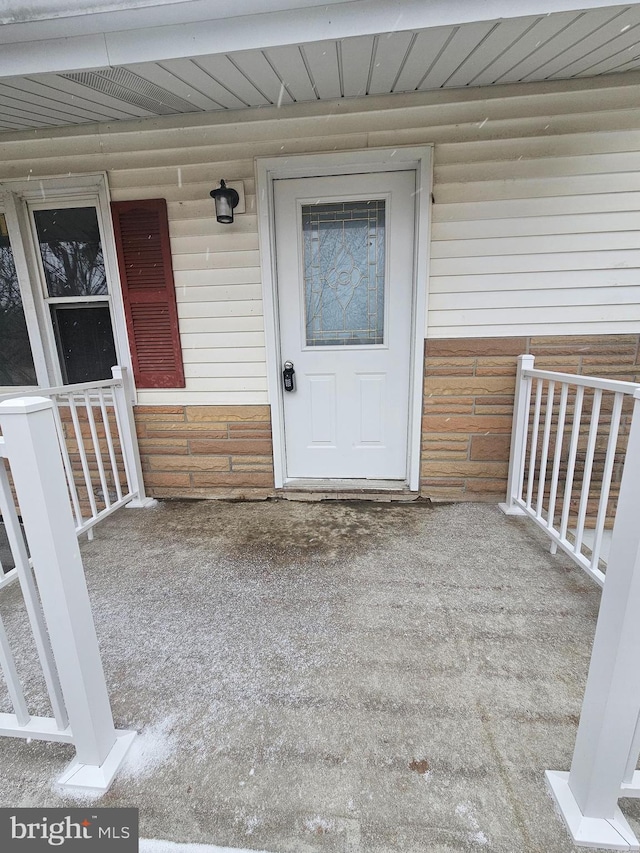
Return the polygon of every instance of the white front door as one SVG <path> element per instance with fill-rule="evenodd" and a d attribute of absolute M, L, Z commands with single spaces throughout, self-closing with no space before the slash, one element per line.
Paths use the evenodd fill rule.
<path fill-rule="evenodd" d="M 416 180 L 415 170 L 337 176 L 274 180 L 281 370 L 287 361 L 294 363 L 294 391 L 283 390 L 286 473 L 287 479 L 369 479 L 406 480 L 408 472 L 408 414 L 409 410 Z"/>

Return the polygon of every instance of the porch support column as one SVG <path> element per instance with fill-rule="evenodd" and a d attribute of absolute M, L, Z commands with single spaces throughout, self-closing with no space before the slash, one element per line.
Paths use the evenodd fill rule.
<path fill-rule="evenodd" d="M 515 499 L 521 497 L 523 462 L 527 442 L 531 388 L 531 380 L 523 375 L 523 371 L 533 369 L 535 360 L 534 356 L 525 354 L 518 357 L 512 426 L 506 501 L 499 504 L 499 508 L 507 515 L 525 515 L 525 511 L 516 505 Z"/>
<path fill-rule="evenodd" d="M 112 371 L 113 378 L 119 382 L 113 389 L 126 474 L 130 491 L 137 496 L 126 504 L 127 508 L 134 509 L 155 507 L 158 502 L 153 498 L 147 496 L 145 490 L 132 401 L 133 397 L 133 389 L 129 373 L 125 367 L 113 366 Z"/>

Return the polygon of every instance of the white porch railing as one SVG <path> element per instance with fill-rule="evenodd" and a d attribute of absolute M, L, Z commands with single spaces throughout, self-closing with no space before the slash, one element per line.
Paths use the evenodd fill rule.
<path fill-rule="evenodd" d="M 22 398 L 45 397 L 52 401 L 52 411 L 68 488 L 77 534 L 87 533 L 89 538 L 93 538 L 93 526 L 126 504 L 138 507 L 152 505 L 154 501 L 146 497 L 137 442 L 128 374 L 125 368 L 113 367 L 113 379 L 21 392 L 18 396 Z M 17 573 L 14 568 L 2 576 L 2 566 L 0 562 L 0 588 L 16 579 Z M 13 399 L 17 395 L 2 395 L 0 401 Z"/>
<path fill-rule="evenodd" d="M 570 772 L 547 771 L 547 781 L 573 838 L 578 845 L 618 850 L 640 850 L 640 844 L 617 805 L 620 797 L 640 798 L 640 772 L 636 770 L 640 751 L 640 677 L 638 663 L 640 656 L 640 526 L 637 519 L 640 500 L 640 390 L 634 392 L 634 407 L 608 562 L 585 693 Z"/>
<path fill-rule="evenodd" d="M 528 515 L 549 536 L 553 548 L 560 547 L 603 587 L 590 666 L 570 772 L 547 771 L 547 783 L 577 846 L 638 852 L 640 845 L 618 806 L 619 797 L 640 797 L 640 771 L 636 770 L 640 753 L 640 525 L 640 386 L 629 383 L 535 370 L 533 356 L 519 357 L 507 498 L 501 508 L 508 514 Z M 606 525 L 614 520 L 605 578 L 598 564 Z M 610 506 L 615 468 L 622 465 L 615 515 Z M 594 527 L 590 554 L 584 554 L 585 530 Z"/>
<path fill-rule="evenodd" d="M 66 786 L 106 790 L 134 738 L 135 732 L 115 731 L 78 544 L 78 528 L 69 499 L 69 481 L 59 444 L 60 428 L 59 410 L 51 399 L 35 396 L 0 402 L 0 508 L 37 651 L 52 710 L 52 717 L 33 716 L 29 710 L 5 625 L 0 616 L 0 665 L 14 713 L 0 713 L 0 735 L 73 743 L 77 757 L 58 782 Z M 15 507 L 18 502 L 24 534 Z M 10 471 L 15 497 L 9 478 Z"/>
<path fill-rule="evenodd" d="M 614 467 L 621 464 L 627 425 L 623 418 L 625 399 L 633 396 L 640 386 L 631 383 L 534 369 L 534 356 L 522 355 L 518 362 L 509 472 L 506 503 L 500 505 L 506 514 L 528 515 L 551 539 L 553 554 L 559 546 L 600 585 L 604 584 L 605 574 L 599 567 L 605 530 L 614 521 L 610 504 Z M 589 547 L 585 542 L 585 533 L 589 529 Z"/>

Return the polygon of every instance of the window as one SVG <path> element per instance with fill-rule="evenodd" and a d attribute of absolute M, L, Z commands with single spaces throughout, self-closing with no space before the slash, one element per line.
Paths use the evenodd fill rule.
<path fill-rule="evenodd" d="M 13 254 L 9 240 L 5 214 L 0 213 L 0 340 L 2 344 L 0 348 L 0 386 L 28 386 L 37 384 L 35 368 L 28 335 L 26 322 Z"/>
<path fill-rule="evenodd" d="M 27 181 L 8 181 L 0 183 L 3 216 L 0 222 L 0 313 L 3 326 L 0 330 L 0 392 L 18 384 L 45 387 L 109 379 L 114 365 L 131 366 L 122 296 L 118 281 L 118 264 L 112 230 L 106 176 L 102 173 Z M 4 327 L 9 325 L 12 335 L 10 346 Z"/>
<path fill-rule="evenodd" d="M 62 379 L 65 384 L 111 378 L 111 367 L 117 363 L 116 351 L 109 304 L 109 295 L 103 250 L 96 208 L 92 206 L 34 209 L 33 217 L 45 287 L 44 300 L 49 309 Z"/>
<path fill-rule="evenodd" d="M 385 200 L 369 200 L 302 205 L 306 346 L 371 345 L 384 344 L 385 256 Z"/>

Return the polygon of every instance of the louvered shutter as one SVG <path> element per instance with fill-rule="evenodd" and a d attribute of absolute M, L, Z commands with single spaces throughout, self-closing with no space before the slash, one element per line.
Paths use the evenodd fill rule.
<path fill-rule="evenodd" d="M 135 380 L 137 388 L 176 388 L 185 386 L 170 246 L 166 202 L 163 198 L 150 200 L 115 202 L 111 204 L 122 289 Z"/>

